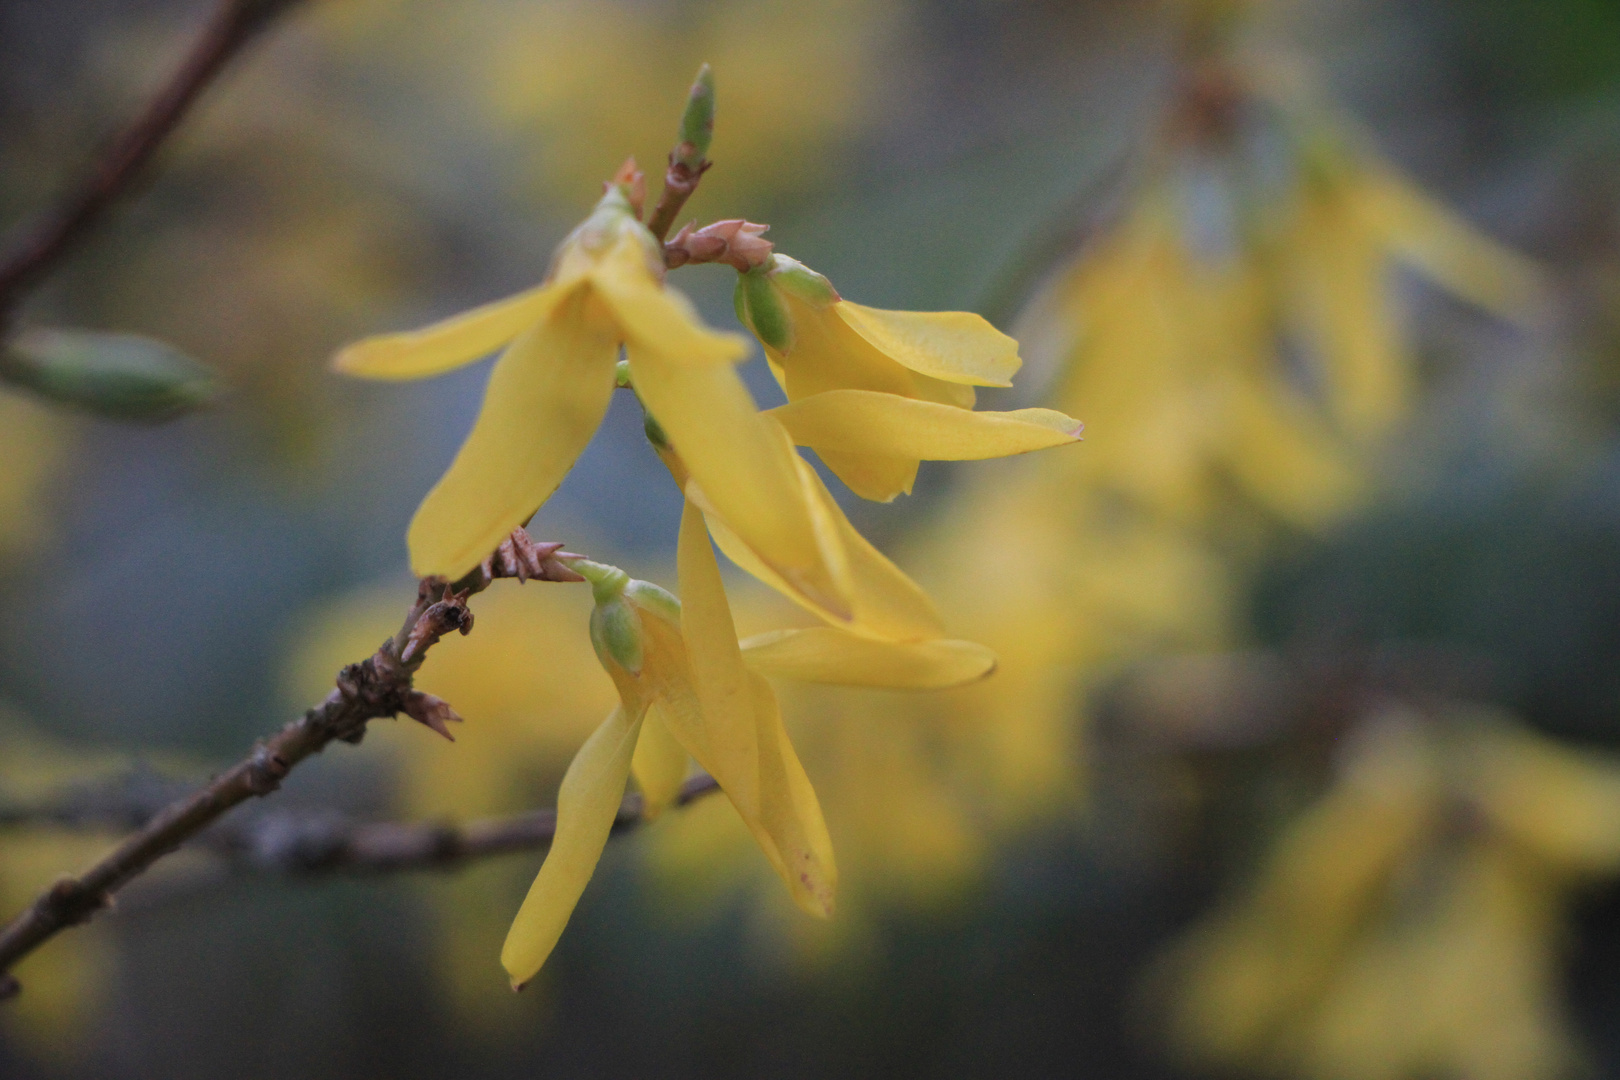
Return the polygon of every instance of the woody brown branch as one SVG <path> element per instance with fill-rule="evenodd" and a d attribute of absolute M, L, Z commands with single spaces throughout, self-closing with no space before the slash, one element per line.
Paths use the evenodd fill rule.
<path fill-rule="evenodd" d="M 376 873 L 452 868 L 502 854 L 544 850 L 554 841 L 557 823 L 556 810 L 544 809 L 522 814 L 467 822 L 357 823 L 333 815 L 292 811 L 251 822 L 207 838 L 209 847 L 258 871 L 295 874 Z M 628 831 L 646 822 L 642 796 L 630 793 L 622 802 L 614 822 L 614 832 Z M 686 781 L 673 803 L 680 807 L 719 790 L 717 782 L 706 774 Z"/>
<path fill-rule="evenodd" d="M 671 152 L 659 201 L 646 227 L 661 244 L 665 240 L 689 198 L 697 190 L 703 174 L 712 166 L 712 162 L 705 160 L 693 165 L 682 159 L 682 148 L 690 149 L 689 144 L 684 143 Z"/>
<path fill-rule="evenodd" d="M 63 877 L 0 931 L 0 995 L 9 996 L 19 989 L 15 979 L 2 974 L 60 931 L 83 922 L 110 903 L 117 891 L 243 802 L 273 793 L 293 768 L 334 741 L 360 743 L 370 720 L 407 713 L 418 719 L 422 696 L 411 684 L 429 649 L 448 632 L 469 632 L 473 621 L 465 601 L 500 578 L 582 581 L 559 557 L 561 544 L 536 544 L 519 528 L 476 569 L 453 585 L 440 578 L 424 578 L 400 630 L 366 660 L 343 668 L 326 699 L 261 743 L 245 758 L 191 794 L 173 802 L 78 877 Z"/>
<path fill-rule="evenodd" d="M 6 321 L 24 293 L 46 276 L 79 238 L 89 231 L 136 178 L 210 84 L 237 54 L 278 16 L 296 5 L 301 0 L 223 0 L 200 37 L 161 89 L 112 142 L 81 183 L 19 238 L 0 261 L 0 325 Z"/>

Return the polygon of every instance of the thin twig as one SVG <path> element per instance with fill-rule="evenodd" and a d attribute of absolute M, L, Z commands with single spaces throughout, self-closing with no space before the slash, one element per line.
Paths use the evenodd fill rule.
<path fill-rule="evenodd" d="M 127 188 L 204 91 L 235 55 L 277 17 L 300 0 L 222 0 L 205 30 L 166 83 L 132 122 L 116 137 L 82 183 L 13 244 L 0 262 L 0 321 L 4 321 L 26 291 L 38 283 L 81 236 L 85 234 Z"/>
<path fill-rule="evenodd" d="M 664 184 L 659 201 L 646 226 L 660 243 L 664 241 L 686 202 L 695 191 L 703 174 L 713 165 L 706 158 L 714 128 L 715 96 L 713 77 L 708 65 L 703 64 L 691 88 L 680 124 L 679 140 L 669 155 Z"/>
<path fill-rule="evenodd" d="M 451 868 L 493 856 L 546 849 L 554 839 L 557 822 L 555 809 L 545 809 L 511 816 L 476 820 L 459 825 L 448 822 L 400 823 L 356 823 L 339 815 L 291 810 L 242 822 L 242 827 L 215 829 L 203 842 L 228 858 L 258 871 L 301 875 L 337 873 L 378 873 Z M 642 796 L 630 793 L 622 802 L 614 823 L 615 833 L 631 830 L 646 822 Z M 673 803 L 680 807 L 719 790 L 716 780 L 704 773 L 686 781 Z"/>
<path fill-rule="evenodd" d="M 482 565 L 452 586 L 439 577 L 420 580 L 417 597 L 398 632 L 365 661 L 344 667 L 325 700 L 256 746 L 247 757 L 186 797 L 173 802 L 78 877 L 63 877 L 0 932 L 0 998 L 17 992 L 17 981 L 3 974 L 34 949 L 65 928 L 81 923 L 111 902 L 114 893 L 244 801 L 274 792 L 293 767 L 336 740 L 359 743 L 370 720 L 404 713 L 449 737 L 444 721 L 459 719 L 444 701 L 413 689 L 413 679 L 431 646 L 449 632 L 469 633 L 474 621 L 465 601 L 500 577 L 562 581 L 582 580 L 558 559 L 560 544 L 536 544 L 519 528 Z"/>

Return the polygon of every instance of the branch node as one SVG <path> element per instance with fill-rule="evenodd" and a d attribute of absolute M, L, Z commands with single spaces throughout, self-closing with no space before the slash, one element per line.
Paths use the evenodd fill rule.
<path fill-rule="evenodd" d="M 289 764 L 261 741 L 255 747 L 244 775 L 247 788 L 255 796 L 261 797 L 276 791 L 290 770 Z"/>

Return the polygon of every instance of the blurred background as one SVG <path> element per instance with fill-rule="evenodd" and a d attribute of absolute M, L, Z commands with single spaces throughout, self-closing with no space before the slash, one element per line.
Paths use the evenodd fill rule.
<path fill-rule="evenodd" d="M 692 72 L 713 64 L 720 103 L 710 172 L 687 216 L 767 221 L 778 248 L 830 276 L 844 296 L 875 307 L 979 310 L 1024 342 L 1025 372 L 986 406 L 1051 405 L 1087 422 L 1083 446 L 960 469 L 926 463 L 915 494 L 885 507 L 843 497 L 855 524 L 934 592 L 954 633 L 994 646 L 1003 664 L 985 684 L 939 695 L 784 689 L 789 725 L 826 810 L 842 870 L 838 916 L 825 926 L 798 915 L 733 814 L 712 798 L 613 842 L 552 962 L 522 996 L 506 989 L 498 945 L 541 856 L 518 854 L 452 873 L 316 879 L 188 851 L 124 894 L 118 912 L 51 942 L 17 971 L 28 990 L 0 1011 L 0 1075 L 22 1077 L 1030 1076 L 1533 1080 L 1620 1073 L 1620 10 L 1604 0 L 306 0 L 225 75 L 119 211 L 26 306 L 25 321 L 149 333 L 215 366 L 228 390 L 213 408 L 155 427 L 91 419 L 0 386 L 0 788 L 5 804 L 200 779 L 325 692 L 337 667 L 371 653 L 411 598 L 404 527 L 476 415 L 487 363 L 421 384 L 348 383 L 325 371 L 332 350 L 366 333 L 410 327 L 529 286 L 627 152 L 658 176 Z M 469 720 L 452 746 L 415 725 L 376 722 L 363 747 L 331 749 L 250 814 L 293 811 L 372 819 L 462 819 L 551 805 L 562 769 L 614 699 L 585 637 L 586 595 L 533 584 L 479 596 L 477 633 L 437 649 L 420 680 Z M 0 220 L 16 226 L 67 187 L 184 52 L 210 8 L 197 0 L 0 2 Z M 532 531 L 671 586 L 679 498 L 624 400 Z M 7 916 L 115 834 L 0 819 L 0 897 Z M 730 326 L 731 271 L 703 265 L 673 275 L 715 325 Z M 779 625 L 780 603 L 735 577 L 740 629 Z M 746 372 L 762 405 L 781 400 L 758 356 Z"/>

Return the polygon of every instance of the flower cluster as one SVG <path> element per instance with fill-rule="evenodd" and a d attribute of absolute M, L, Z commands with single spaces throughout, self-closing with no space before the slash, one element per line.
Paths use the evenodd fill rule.
<path fill-rule="evenodd" d="M 595 433 L 617 386 L 631 388 L 647 412 L 647 434 L 687 500 L 679 543 L 680 600 L 609 567 L 580 562 L 597 598 L 591 637 L 622 703 L 582 747 L 560 791 L 558 837 L 514 925 L 502 958 L 515 986 L 530 979 L 550 953 L 601 853 L 628 776 L 634 773 L 652 809 L 668 801 L 692 759 L 715 777 L 800 906 L 817 915 L 830 914 L 837 873 L 818 802 L 787 736 L 765 675 L 868 686 L 939 688 L 980 679 L 996 665 L 989 649 L 951 638 L 928 595 L 856 531 L 794 444 L 811 447 L 856 494 L 884 502 L 910 489 L 920 461 L 992 458 L 1074 443 L 1081 425 L 1052 410 L 975 413 L 974 386 L 1005 386 L 1020 364 L 1016 342 L 975 314 L 886 312 L 844 301 L 823 276 L 771 250 L 760 226 L 734 221 L 680 233 L 667 249 L 642 220 L 640 175 L 630 165 L 611 183 L 593 213 L 563 241 L 541 286 L 419 331 L 367 339 L 343 350 L 334 361 L 340 372 L 384 380 L 431 376 L 500 350 L 478 419 L 455 460 L 418 509 L 408 536 L 414 571 L 453 580 L 467 574 L 551 495 Z M 789 402 L 760 411 L 735 368 L 749 353 L 745 338 L 704 326 L 689 301 L 665 283 L 666 267 L 693 261 L 725 261 L 738 270 L 738 315 L 762 343 Z M 781 631 L 739 644 L 709 537 L 733 562 L 818 617 L 823 625 Z"/>

